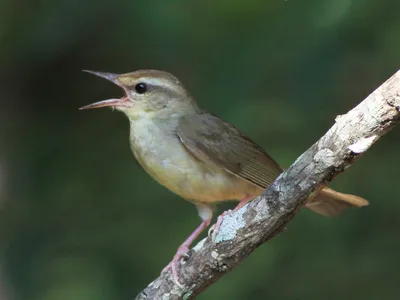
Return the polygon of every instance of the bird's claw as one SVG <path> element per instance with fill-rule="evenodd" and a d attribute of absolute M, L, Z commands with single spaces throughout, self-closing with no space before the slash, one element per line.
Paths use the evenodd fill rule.
<path fill-rule="evenodd" d="M 208 233 L 208 237 L 211 237 L 212 241 L 214 242 L 219 231 L 221 225 L 223 221 L 223 218 L 227 215 L 231 215 L 233 211 L 231 210 L 227 210 L 217 217 L 217 222 L 209 228 Z"/>
<path fill-rule="evenodd" d="M 210 237 L 212 237 L 214 230 L 216 224 L 213 224 L 208 230 L 207 236 Z"/>
<path fill-rule="evenodd" d="M 172 261 L 162 270 L 161 274 L 165 273 L 166 271 L 171 270 L 173 282 L 180 288 L 183 288 L 183 285 L 179 283 L 179 278 L 176 267 L 181 258 L 184 257 L 189 258 L 189 253 L 188 255 L 189 250 L 187 246 L 181 245 L 178 249 Z"/>

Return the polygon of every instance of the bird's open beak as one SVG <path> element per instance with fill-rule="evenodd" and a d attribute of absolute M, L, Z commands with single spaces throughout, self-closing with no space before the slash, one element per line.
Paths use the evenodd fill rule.
<path fill-rule="evenodd" d="M 119 99 L 110 99 L 101 101 L 91 104 L 87 105 L 78 109 L 82 110 L 85 109 L 89 109 L 105 107 L 116 107 L 114 108 L 123 107 L 131 107 L 133 103 L 129 99 L 125 93 L 125 96 Z M 108 80 L 119 86 L 125 90 L 124 88 L 118 80 L 119 74 L 101 72 L 97 72 L 88 70 L 82 70 L 85 72 L 90 73 Z"/>

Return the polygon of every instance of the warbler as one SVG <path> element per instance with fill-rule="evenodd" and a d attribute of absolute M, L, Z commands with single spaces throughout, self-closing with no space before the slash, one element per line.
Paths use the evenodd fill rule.
<path fill-rule="evenodd" d="M 239 209 L 249 201 L 260 195 L 277 177 L 282 171 L 281 167 L 259 146 L 234 126 L 201 108 L 177 78 L 167 72 L 155 70 L 140 70 L 130 73 L 120 74 L 86 71 L 113 82 L 124 90 L 123 98 L 105 100 L 82 107 L 81 109 L 90 109 L 104 107 L 111 107 L 122 112 L 128 117 L 130 124 L 130 144 L 134 157 L 148 174 L 168 189 L 196 205 L 202 222 L 180 246 L 168 267 L 172 269 L 174 280 L 179 283 L 176 267 L 180 258 L 188 252 L 191 244 L 202 231 L 210 224 L 213 213 L 213 204 L 228 200 L 236 200 L 240 201 L 235 210 Z M 310 199 L 304 206 L 324 216 L 336 216 L 345 208 L 351 206 L 360 207 L 368 205 L 366 200 L 357 196 L 340 193 L 328 188 L 324 188 Z M 215 235 L 223 219 L 220 215 L 214 228 Z"/>

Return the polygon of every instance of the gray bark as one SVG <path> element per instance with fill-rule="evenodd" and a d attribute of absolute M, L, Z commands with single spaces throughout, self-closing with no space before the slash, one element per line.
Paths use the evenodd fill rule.
<path fill-rule="evenodd" d="M 282 231 L 286 225 L 296 214 L 311 194 L 319 190 L 328 184 L 340 173 L 349 167 L 374 143 L 398 124 L 400 119 L 400 70 L 348 113 L 336 118 L 335 123 L 323 137 L 306 151 L 265 190 L 262 195 L 231 215 L 225 216 L 219 232 L 213 242 L 210 238 L 203 239 L 191 250 L 187 259 L 182 259 L 178 267 L 178 272 L 182 288 L 175 284 L 170 271 L 166 271 L 153 281 L 138 295 L 135 299 L 190 299 L 196 296 L 226 273 L 231 270 L 258 247 Z"/>

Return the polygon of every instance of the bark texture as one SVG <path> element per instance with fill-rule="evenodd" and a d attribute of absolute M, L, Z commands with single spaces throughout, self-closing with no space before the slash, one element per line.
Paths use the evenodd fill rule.
<path fill-rule="evenodd" d="M 214 241 L 209 238 L 203 239 L 191 250 L 187 259 L 182 259 L 178 267 L 178 272 L 182 287 L 175 284 L 169 271 L 162 274 L 137 295 L 136 299 L 190 299 L 196 296 L 226 273 L 231 270 L 260 245 L 266 242 L 284 229 L 286 225 L 295 215 L 312 193 L 316 192 L 333 180 L 335 176 L 344 171 L 374 143 L 398 124 L 400 120 L 400 70 L 357 106 L 346 114 L 338 116 L 329 131 L 305 152 L 266 189 L 261 196 L 251 202 L 230 216 L 225 216 L 219 232 Z"/>

